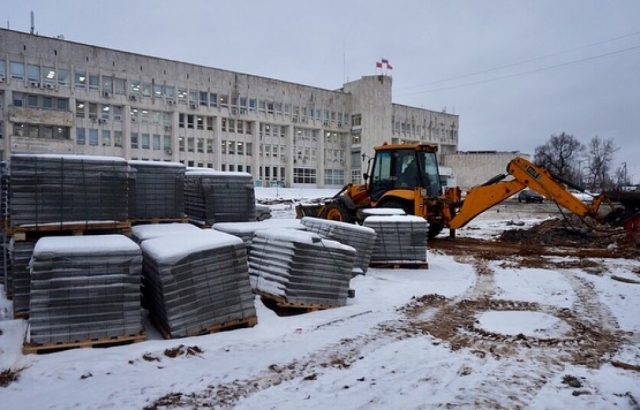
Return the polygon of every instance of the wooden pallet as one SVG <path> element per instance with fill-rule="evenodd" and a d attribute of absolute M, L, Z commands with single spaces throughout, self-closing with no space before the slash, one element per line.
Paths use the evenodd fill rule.
<path fill-rule="evenodd" d="M 257 316 L 252 316 L 252 317 L 240 319 L 236 319 L 231 321 L 211 326 L 198 332 L 188 334 L 183 337 L 189 337 L 206 335 L 216 333 L 223 331 L 227 331 L 236 329 L 254 327 L 257 323 Z M 151 321 L 160 332 L 165 339 L 172 339 L 171 333 L 154 316 L 150 316 Z"/>
<path fill-rule="evenodd" d="M 261 297 L 263 303 L 269 308 L 275 311 L 280 316 L 293 314 L 310 312 L 335 308 L 338 305 L 336 305 L 305 303 L 293 303 L 288 301 L 285 297 L 268 294 L 269 293 L 258 291 L 253 292 Z"/>
<path fill-rule="evenodd" d="M 187 223 L 190 221 L 186 216 L 182 218 L 150 218 L 130 219 L 131 224 L 132 226 L 139 225 L 152 224 L 175 223 Z"/>
<path fill-rule="evenodd" d="M 428 262 L 424 261 L 413 262 L 401 261 L 387 261 L 383 262 L 370 262 L 369 267 L 377 268 L 398 269 L 428 269 Z"/>
<path fill-rule="evenodd" d="M 36 343 L 30 343 L 24 342 L 22 350 L 23 354 L 40 354 L 49 353 L 76 348 L 87 348 L 108 347 L 122 345 L 144 341 L 146 338 L 146 332 L 144 331 L 133 335 L 124 335 L 105 338 L 101 338 L 73 341 L 40 344 Z"/>
<path fill-rule="evenodd" d="M 81 236 L 89 233 L 94 234 L 121 233 L 119 234 L 130 235 L 131 221 L 103 221 L 101 222 L 72 222 L 31 225 L 9 227 L 6 235 L 12 236 L 15 241 L 23 241 L 37 239 L 45 235 L 49 235 L 53 234 L 60 235 L 68 235 Z"/>

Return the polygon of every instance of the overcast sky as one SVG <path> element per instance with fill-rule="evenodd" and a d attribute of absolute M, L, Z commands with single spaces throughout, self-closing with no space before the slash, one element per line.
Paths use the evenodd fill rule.
<path fill-rule="evenodd" d="M 640 0 L 595 1 L 591 0 L 483 0 L 399 0 L 389 1 L 367 0 L 256 0 L 234 1 L 193 0 L 113 1 L 101 2 L 66 0 L 0 0 L 5 27 L 21 31 L 30 30 L 30 10 L 35 11 L 35 31 L 46 36 L 63 35 L 68 40 L 337 90 L 345 81 L 376 73 L 375 62 L 386 57 L 392 66 L 394 102 L 440 111 L 444 109 L 460 116 L 459 150 L 486 150 L 534 152 L 535 147 L 547 141 L 551 135 L 566 132 L 586 144 L 594 136 L 615 140 L 619 147 L 614 164 L 615 168 L 625 163 L 636 184 L 640 177 Z"/>

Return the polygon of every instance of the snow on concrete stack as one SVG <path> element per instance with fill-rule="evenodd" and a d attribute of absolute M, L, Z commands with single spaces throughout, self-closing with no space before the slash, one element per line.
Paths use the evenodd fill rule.
<path fill-rule="evenodd" d="M 290 307 L 333 307 L 346 305 L 349 287 L 356 255 L 356 251 L 353 247 L 322 238 L 317 234 L 311 232 L 277 228 L 268 230 L 257 230 L 253 239 L 249 256 L 249 268 L 252 288 L 259 294 L 268 298 L 279 301 Z"/>
<path fill-rule="evenodd" d="M 323 238 L 334 240 L 347 245 L 351 246 L 356 249 L 356 257 L 354 265 L 354 276 L 358 274 L 365 274 L 368 269 L 375 243 L 376 237 L 376 232 L 371 228 L 337 221 L 308 217 L 303 217 L 301 221 L 308 231 L 316 233 Z"/>
<path fill-rule="evenodd" d="M 194 225 L 187 223 L 164 223 L 160 224 L 156 224 L 136 225 L 131 228 L 131 237 L 136 243 L 140 244 L 146 240 L 169 235 L 198 232 L 202 230 L 202 229 Z"/>
<path fill-rule="evenodd" d="M 422 265 L 426 264 L 427 258 L 427 240 L 428 224 L 425 219 L 417 216 L 409 215 L 381 215 L 379 216 L 370 216 L 365 219 L 363 226 L 371 228 L 377 233 L 374 249 L 370 263 L 373 265 L 396 264 L 403 265 L 409 265 L 413 264 Z"/>
<path fill-rule="evenodd" d="M 223 172 L 200 168 L 188 168 L 185 175 L 185 212 L 190 220 L 209 226 L 217 222 L 244 222 L 256 220 L 256 209 L 254 183 L 251 174 L 242 172 Z"/>
<path fill-rule="evenodd" d="M 83 341 L 112 342 L 124 336 L 138 337 L 143 331 L 140 297 L 140 275 L 142 267 L 142 254 L 139 246 L 124 235 L 95 235 L 85 236 L 46 237 L 39 239 L 35 246 L 30 266 L 31 279 L 29 332 L 30 344 L 53 344 Z"/>
<path fill-rule="evenodd" d="M 254 326 L 257 322 L 254 298 L 250 285 L 245 246 L 240 238 L 210 229 L 205 229 L 195 232 L 167 235 L 145 240 L 141 244 L 144 257 L 143 277 L 145 282 L 144 295 L 150 315 L 166 338 L 192 336 L 210 333 L 227 328 Z"/>
<path fill-rule="evenodd" d="M 128 221 L 128 188 L 129 168 L 126 160 L 114 157 L 44 154 L 17 154 L 11 156 L 9 163 L 9 223 L 12 227 L 28 225 L 37 226 L 48 224 L 56 224 L 103 221 Z"/>
<path fill-rule="evenodd" d="M 186 168 L 183 164 L 176 162 L 142 161 L 137 160 L 127 162 L 135 171 L 132 175 L 129 192 L 129 218 L 135 220 L 159 219 L 170 220 L 185 218 L 184 203 L 184 176 Z"/>
<path fill-rule="evenodd" d="M 251 243 L 256 231 L 263 229 L 268 229 L 281 228 L 302 230 L 306 229 L 299 219 L 271 219 L 257 222 L 224 222 L 216 223 L 211 227 L 215 230 L 227 233 L 239 237 L 245 244 L 248 254 L 250 251 Z"/>

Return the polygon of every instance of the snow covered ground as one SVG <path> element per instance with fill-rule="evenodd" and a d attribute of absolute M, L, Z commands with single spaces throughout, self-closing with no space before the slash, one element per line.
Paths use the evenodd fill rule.
<path fill-rule="evenodd" d="M 11 303 L 0 295 L 0 375 L 16 374 L 17 379 L 0 388 L 0 407 L 7 409 L 118 409 L 203 408 L 268 409 L 370 409 L 499 408 L 562 409 L 570 408 L 639 409 L 640 383 L 640 285 L 612 280 L 612 276 L 638 279 L 639 260 L 598 258 L 583 266 L 599 266 L 598 273 L 578 267 L 584 262 L 570 256 L 550 258 L 554 268 L 529 268 L 519 265 L 516 259 L 494 260 L 430 251 L 428 270 L 370 268 L 365 276 L 358 276 L 350 283 L 356 294 L 345 307 L 281 317 L 256 298 L 257 326 L 190 338 L 166 340 L 147 322 L 147 339 L 143 342 L 108 348 L 77 349 L 42 355 L 22 355 L 21 347 L 26 327 L 25 320 L 12 320 Z M 501 205 L 482 214 L 457 235 L 491 239 L 502 230 L 529 226 L 549 217 L 544 207 L 538 212 L 520 212 Z M 282 200 L 273 206 L 273 218 L 294 218 L 292 200 L 332 195 L 335 191 L 256 188 L 256 197 Z"/>

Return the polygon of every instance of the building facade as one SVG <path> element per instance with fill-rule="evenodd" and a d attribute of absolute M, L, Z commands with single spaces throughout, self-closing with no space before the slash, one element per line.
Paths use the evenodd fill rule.
<path fill-rule="evenodd" d="M 456 153 L 444 155 L 442 164 L 455 171 L 456 183 L 464 192 L 475 186 L 482 184 L 497 175 L 506 173 L 507 166 L 511 160 L 519 156 L 524 158 L 530 160 L 530 155 L 515 151 L 461 151 Z"/>
<path fill-rule="evenodd" d="M 339 90 L 329 90 L 209 67 L 153 57 L 10 30 L 0 29 L 0 159 L 8 159 L 12 153 L 47 153 L 116 156 L 129 160 L 176 161 L 191 167 L 204 167 L 227 171 L 247 172 L 263 185 L 278 182 L 294 187 L 339 187 L 349 182 L 360 183 L 367 164 L 361 154 L 373 155 L 373 147 L 385 141 L 397 143 L 431 143 L 439 145 L 441 155 L 457 151 L 459 116 L 392 103 L 392 77 L 383 75 L 368 76 L 343 85 Z"/>

